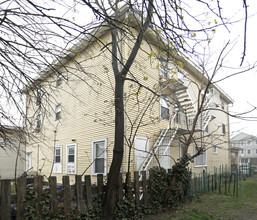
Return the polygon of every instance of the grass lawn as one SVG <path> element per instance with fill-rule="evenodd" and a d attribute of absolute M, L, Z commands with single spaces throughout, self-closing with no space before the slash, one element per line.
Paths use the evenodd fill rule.
<path fill-rule="evenodd" d="M 256 220 L 257 218 L 257 175 L 256 175 L 249 178 L 243 182 L 243 195 L 241 195 L 240 181 L 239 184 L 239 197 L 234 196 L 215 193 L 207 193 L 203 194 L 198 197 L 192 202 L 179 207 L 175 210 L 162 214 L 144 218 L 147 220 L 153 219 L 164 220 L 212 220 L 241 220 L 239 219 Z"/>

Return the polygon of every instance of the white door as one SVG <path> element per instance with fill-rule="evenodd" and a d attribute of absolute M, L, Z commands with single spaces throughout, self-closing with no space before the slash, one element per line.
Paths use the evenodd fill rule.
<path fill-rule="evenodd" d="M 164 168 L 165 169 L 169 169 L 171 168 L 170 163 L 170 147 L 167 147 L 167 145 L 162 145 L 164 146 L 160 146 L 159 151 L 159 158 L 160 166 Z"/>
<path fill-rule="evenodd" d="M 66 173 L 69 174 L 76 174 L 76 144 L 71 144 L 66 146 Z"/>
<path fill-rule="evenodd" d="M 56 173 L 62 173 L 62 146 L 56 146 L 54 150 L 54 163 L 53 172 Z"/>
<path fill-rule="evenodd" d="M 134 167 L 135 171 L 139 171 L 143 163 L 147 157 L 149 153 L 149 139 L 145 137 L 135 137 L 135 157 Z"/>

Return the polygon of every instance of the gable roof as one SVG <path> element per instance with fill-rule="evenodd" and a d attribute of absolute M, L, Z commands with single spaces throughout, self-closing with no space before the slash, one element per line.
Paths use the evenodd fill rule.
<path fill-rule="evenodd" d="M 92 31 L 77 43 L 67 52 L 62 55 L 60 59 L 56 60 L 43 71 L 40 76 L 35 79 L 34 82 L 26 86 L 23 90 L 24 93 L 28 93 L 31 89 L 35 89 L 43 81 L 52 74 L 58 72 L 58 70 L 73 59 L 80 53 L 86 50 L 92 43 L 98 41 L 96 40 L 105 33 L 111 30 L 110 29 L 107 22 L 103 21 L 100 25 L 96 26 Z M 125 4 L 120 9 L 119 17 L 118 19 L 122 25 L 126 18 L 129 23 L 126 26 L 131 27 L 138 28 L 141 23 L 139 19 L 142 17 L 139 11 L 132 8 Z M 188 72 L 193 75 L 200 80 L 203 80 L 204 84 L 208 82 L 207 76 L 203 76 L 202 72 L 197 65 L 190 60 L 186 59 L 183 54 L 171 55 L 176 59 L 183 63 L 183 68 Z M 161 37 L 157 33 L 153 34 L 151 30 L 154 27 L 148 27 L 150 31 L 146 31 L 144 38 L 148 40 L 156 46 L 163 50 L 165 46 L 165 39 Z M 221 88 L 214 84 L 211 84 L 210 88 L 214 88 L 220 93 L 221 97 L 226 103 L 231 104 L 234 102 L 232 98 L 227 95 Z"/>
<path fill-rule="evenodd" d="M 243 141 L 252 140 L 257 140 L 257 137 L 252 135 L 246 134 L 248 133 L 241 132 L 240 133 L 236 135 L 232 138 L 231 137 L 231 142 Z"/>

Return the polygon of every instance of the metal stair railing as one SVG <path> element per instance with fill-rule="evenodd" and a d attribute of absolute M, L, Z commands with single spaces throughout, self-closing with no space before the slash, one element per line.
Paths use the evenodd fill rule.
<path fill-rule="evenodd" d="M 139 170 L 140 175 L 140 179 L 142 178 L 141 171 L 147 170 L 152 160 L 157 153 L 157 152 L 159 148 L 163 142 L 163 141 L 171 127 L 171 124 L 174 122 L 176 115 L 175 113 L 171 121 L 166 129 L 162 131 L 158 138 L 153 147 L 146 158 Z"/>

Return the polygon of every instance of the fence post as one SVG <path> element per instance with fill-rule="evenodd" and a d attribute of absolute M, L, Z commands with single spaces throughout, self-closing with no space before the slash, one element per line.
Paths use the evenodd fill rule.
<path fill-rule="evenodd" d="M 57 183 L 56 176 L 50 176 L 49 179 L 49 187 L 51 198 L 50 197 L 51 201 L 50 199 L 51 207 L 51 216 L 54 216 L 57 211 L 58 207 L 58 203 L 57 190 Z"/>
<path fill-rule="evenodd" d="M 42 219 L 42 208 L 40 204 L 41 200 L 42 200 L 43 188 L 43 176 L 38 176 L 34 177 L 35 190 L 37 197 L 37 201 L 38 201 L 36 209 L 37 209 L 37 219 Z"/>
<path fill-rule="evenodd" d="M 147 205 L 148 201 L 147 185 L 146 175 L 146 171 L 141 171 L 142 177 L 142 182 L 143 196 L 143 204 L 146 205 Z"/>
<path fill-rule="evenodd" d="M 135 171 L 134 174 L 134 185 L 135 201 L 135 205 L 138 210 L 139 206 L 139 175 L 138 171 Z"/>
<path fill-rule="evenodd" d="M 103 201 L 103 189 L 104 191 L 103 186 L 104 188 L 103 179 L 103 174 L 98 174 L 97 177 L 97 181 L 98 197 L 98 201 L 99 205 L 101 205 L 100 203 L 104 202 Z"/>
<path fill-rule="evenodd" d="M 1 219 L 4 220 L 10 220 L 11 218 L 11 189 L 10 180 L 1 180 Z"/>
<path fill-rule="evenodd" d="M 123 197 L 124 195 L 123 190 L 123 186 L 122 175 L 120 172 L 118 179 L 118 201 L 121 205 L 123 202 Z"/>
<path fill-rule="evenodd" d="M 64 212 L 66 216 L 70 216 L 69 215 L 71 211 L 71 194 L 70 185 L 69 176 L 64 176 L 62 177 L 63 187 L 63 200 Z"/>
<path fill-rule="evenodd" d="M 82 182 L 81 175 L 75 175 L 75 186 L 76 198 L 77 208 L 78 212 L 83 212 L 85 208 L 83 202 L 83 191 Z"/>
<path fill-rule="evenodd" d="M 86 202 L 87 208 L 91 208 L 92 206 L 92 191 L 91 180 L 91 176 L 89 175 L 85 175 L 85 186 L 86 198 Z"/>
<path fill-rule="evenodd" d="M 16 219 L 19 220 L 23 220 L 24 218 L 24 209 L 25 205 L 26 189 L 26 178 L 24 177 L 20 177 L 22 178 L 18 178 L 17 181 L 17 212 Z"/>

